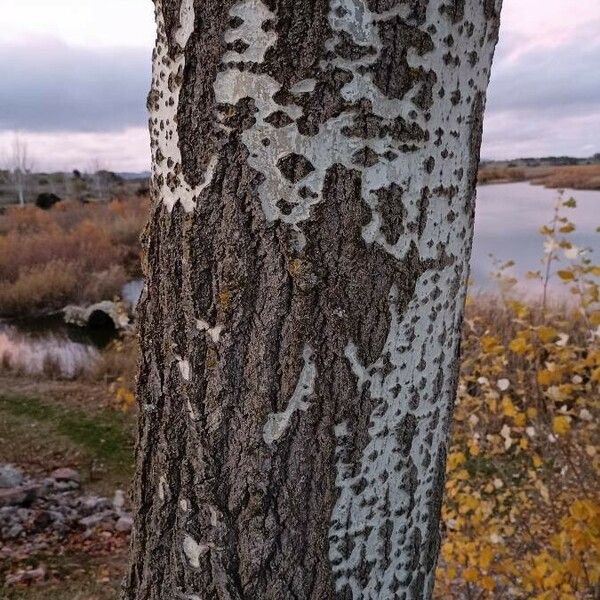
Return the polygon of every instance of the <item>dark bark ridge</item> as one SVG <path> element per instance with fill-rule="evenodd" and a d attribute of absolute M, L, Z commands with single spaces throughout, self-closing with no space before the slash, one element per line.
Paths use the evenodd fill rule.
<path fill-rule="evenodd" d="M 439 523 L 448 430 L 457 378 L 457 358 L 473 223 L 474 193 L 485 93 L 498 25 L 499 2 L 404 0 L 156 0 L 158 30 L 152 90 L 148 98 L 153 159 L 153 214 L 144 236 L 146 287 L 139 306 L 142 350 L 138 382 L 140 413 L 132 561 L 122 596 L 123 600 L 201 599 L 421 599 L 430 597 L 439 543 Z"/>

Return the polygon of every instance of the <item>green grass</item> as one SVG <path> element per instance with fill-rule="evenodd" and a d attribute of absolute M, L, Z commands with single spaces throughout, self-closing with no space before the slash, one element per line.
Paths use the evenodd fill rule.
<path fill-rule="evenodd" d="M 107 493 L 114 492 L 115 487 L 127 486 L 131 478 L 133 467 L 133 417 L 111 410 L 91 406 L 89 411 L 55 402 L 51 403 L 34 396 L 0 394 L 0 461 L 19 462 L 22 456 L 25 463 L 36 462 L 41 465 L 68 464 L 82 469 L 84 475 L 95 490 Z"/>
<path fill-rule="evenodd" d="M 34 397 L 0 396 L 0 411 L 5 412 L 15 417 L 25 418 L 29 420 L 47 423 L 59 433 L 83 448 L 89 453 L 112 465 L 125 467 L 131 464 L 131 440 L 127 430 L 128 426 L 125 420 L 119 413 L 107 411 L 103 414 L 92 417 L 79 410 L 67 409 L 58 405 L 49 405 Z"/>
<path fill-rule="evenodd" d="M 100 406 L 92 400 L 82 402 L 86 390 L 79 390 L 74 397 L 60 400 L 52 395 L 46 396 L 40 391 L 39 395 L 0 393 L 0 462 L 13 462 L 29 473 L 44 474 L 58 466 L 72 466 L 80 470 L 84 479 L 85 491 L 110 497 L 116 488 L 128 488 L 133 469 L 133 414 L 125 414 Z M 8 560 L 0 561 L 0 600 L 115 600 L 126 560 L 126 547 L 119 547 L 109 555 L 93 555 L 68 549 L 64 552 L 36 553 L 19 562 L 19 567 L 45 565 L 48 570 L 48 579 L 28 587 L 1 588 L 5 574 L 15 570 L 16 566 Z"/>

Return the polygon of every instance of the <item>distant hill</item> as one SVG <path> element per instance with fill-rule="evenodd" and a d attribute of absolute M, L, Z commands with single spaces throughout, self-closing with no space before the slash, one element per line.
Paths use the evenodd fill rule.
<path fill-rule="evenodd" d="M 121 172 L 115 173 L 120 177 L 125 180 L 130 181 L 134 180 L 137 181 L 148 180 L 151 175 L 151 171 L 144 171 L 142 172 Z"/>
<path fill-rule="evenodd" d="M 481 167 L 541 167 L 564 166 L 589 165 L 600 164 L 600 153 L 597 153 L 592 156 L 587 158 L 581 158 L 565 156 L 532 157 L 518 158 L 507 160 L 493 160 L 481 159 Z"/>

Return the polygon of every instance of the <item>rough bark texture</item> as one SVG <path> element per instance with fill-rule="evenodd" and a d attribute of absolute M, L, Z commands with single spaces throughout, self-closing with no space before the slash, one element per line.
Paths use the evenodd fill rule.
<path fill-rule="evenodd" d="M 456 384 L 460 329 L 472 234 L 475 186 L 485 94 L 499 23 L 500 0 L 155 0 L 158 31 L 150 105 L 152 142 L 154 210 L 145 236 L 147 284 L 140 305 L 142 353 L 138 390 L 141 411 L 135 500 L 138 506 L 132 544 L 132 563 L 122 596 L 124 600 L 424 599 L 430 597 L 437 555 L 447 436 Z"/>

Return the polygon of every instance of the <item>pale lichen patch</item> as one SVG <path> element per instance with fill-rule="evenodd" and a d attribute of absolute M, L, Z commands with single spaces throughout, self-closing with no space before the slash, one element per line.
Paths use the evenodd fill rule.
<path fill-rule="evenodd" d="M 212 156 L 207 165 L 202 183 L 196 186 L 189 185 L 183 172 L 178 125 L 178 109 L 185 65 L 185 47 L 194 31 L 195 21 L 194 0 L 183 0 L 180 7 L 179 24 L 173 35 L 178 47 L 173 50 L 173 55 L 169 51 L 169 45 L 166 34 L 163 10 L 163 0 L 156 0 L 157 36 L 153 65 L 153 77 L 152 88 L 149 99 L 151 143 L 153 156 L 152 167 L 152 183 L 162 201 L 170 212 L 178 201 L 186 212 L 194 210 L 199 197 L 211 185 L 218 162 L 218 156 Z"/>
<path fill-rule="evenodd" d="M 304 400 L 309 397 L 313 393 L 316 374 L 316 367 L 312 359 L 313 352 L 310 346 L 306 345 L 303 352 L 304 365 L 301 372 L 295 389 L 285 411 L 276 413 L 269 414 L 263 429 L 263 438 L 265 442 L 269 446 L 281 438 L 289 426 L 293 415 L 297 411 L 305 411 L 309 409 L 310 404 Z"/>
<path fill-rule="evenodd" d="M 196 320 L 196 326 L 199 331 L 206 332 L 214 343 L 219 343 L 221 335 L 224 329 L 224 325 L 220 324 L 211 327 L 207 321 L 200 319 Z"/>
<path fill-rule="evenodd" d="M 196 542 L 189 534 L 185 534 L 183 542 L 183 551 L 190 565 L 195 568 L 200 568 L 200 558 L 209 551 L 210 547 L 209 545 Z"/>
<path fill-rule="evenodd" d="M 191 374 L 191 369 L 189 361 L 184 359 L 179 358 L 178 361 L 179 370 L 182 377 L 184 381 L 189 381 Z"/>
<path fill-rule="evenodd" d="M 243 21 L 240 26 L 229 30 L 225 33 L 225 42 L 231 43 L 240 40 L 247 46 L 242 52 L 228 51 L 223 57 L 223 62 L 236 62 L 243 61 L 259 63 L 263 61 L 266 50 L 275 43 L 277 37 L 275 32 L 262 29 L 262 23 L 276 17 L 261 0 L 241 0 L 230 9 L 230 15 Z"/>
<path fill-rule="evenodd" d="M 161 475 L 159 478 L 158 487 L 158 493 L 160 500 L 164 501 L 165 497 L 166 497 L 167 485 L 167 481 L 165 476 Z"/>

